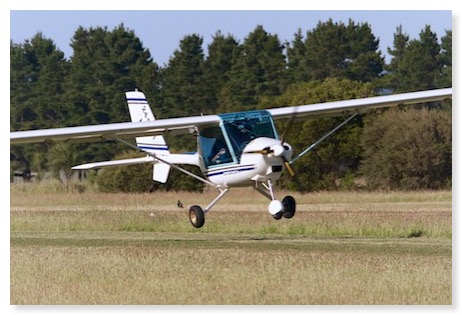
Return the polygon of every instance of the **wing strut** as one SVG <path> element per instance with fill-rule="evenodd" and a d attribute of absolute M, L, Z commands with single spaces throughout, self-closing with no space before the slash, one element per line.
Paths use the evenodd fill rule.
<path fill-rule="evenodd" d="M 171 166 L 172 167 L 184 173 L 185 174 L 190 176 L 206 184 L 210 185 L 215 188 L 219 189 L 218 185 L 215 184 L 183 168 L 178 166 L 178 165 L 171 163 L 161 158 L 160 158 L 155 154 L 151 152 L 143 150 L 136 146 L 120 138 L 116 137 L 115 139 L 118 141 L 123 143 L 136 150 L 147 154 L 153 157 L 154 159 Z"/>
<path fill-rule="evenodd" d="M 296 157 L 289 162 L 290 165 L 299 159 L 304 155 L 314 148 L 323 141 L 354 118 L 360 113 L 356 112 L 353 114 L 326 134 L 318 140 L 309 146 L 304 150 Z"/>

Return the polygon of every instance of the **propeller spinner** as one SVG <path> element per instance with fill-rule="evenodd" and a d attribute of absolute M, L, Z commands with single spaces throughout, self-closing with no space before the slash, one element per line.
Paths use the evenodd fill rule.
<path fill-rule="evenodd" d="M 266 155 L 272 157 L 277 157 L 281 158 L 284 166 L 292 177 L 295 176 L 295 172 L 290 164 L 289 160 L 292 155 L 292 148 L 289 144 L 282 141 L 280 142 L 274 143 L 275 139 L 265 139 L 260 138 L 258 142 L 261 142 L 260 145 L 264 145 L 264 141 L 268 144 L 263 149 L 253 150 L 251 148 L 256 146 L 256 143 L 249 143 L 248 150 L 246 150 L 242 153 L 255 154 L 259 154 Z M 267 143 L 269 142 L 274 142 L 272 143 Z"/>

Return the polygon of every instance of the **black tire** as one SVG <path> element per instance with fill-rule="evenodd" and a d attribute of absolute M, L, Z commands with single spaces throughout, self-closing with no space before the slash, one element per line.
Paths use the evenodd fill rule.
<path fill-rule="evenodd" d="M 205 217 L 204 212 L 200 206 L 196 205 L 195 205 L 191 207 L 189 211 L 189 215 L 190 223 L 196 228 L 202 228 L 205 222 Z"/>
<path fill-rule="evenodd" d="M 288 219 L 292 218 L 295 214 L 296 210 L 296 204 L 295 199 L 291 196 L 286 196 L 282 201 L 282 202 L 284 209 L 283 216 Z"/>
<path fill-rule="evenodd" d="M 274 215 L 273 216 L 274 219 L 276 220 L 280 220 L 282 218 L 283 214 L 282 210 L 281 212 L 279 212 Z"/>

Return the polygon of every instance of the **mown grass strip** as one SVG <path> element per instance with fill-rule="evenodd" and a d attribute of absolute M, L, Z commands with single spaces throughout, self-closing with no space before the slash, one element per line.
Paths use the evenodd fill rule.
<path fill-rule="evenodd" d="M 61 246 L 84 247 L 108 247 L 112 246 L 133 247 L 139 246 L 164 248 L 169 247 L 182 248 L 225 249 L 276 250 L 329 251 L 355 253 L 356 252 L 380 254 L 435 255 L 452 256 L 452 244 L 448 241 L 434 241 L 430 240 L 418 241 L 410 241 L 406 239 L 386 239 L 388 240 L 369 238 L 323 238 L 289 237 L 282 235 L 267 236 L 247 235 L 203 235 L 199 238 L 192 234 L 160 234 L 116 232 L 108 233 L 12 233 L 10 246 Z"/>

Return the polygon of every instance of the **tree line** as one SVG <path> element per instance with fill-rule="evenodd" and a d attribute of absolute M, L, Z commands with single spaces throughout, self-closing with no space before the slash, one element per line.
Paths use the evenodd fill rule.
<path fill-rule="evenodd" d="M 452 86 L 452 30 L 439 39 L 427 24 L 416 39 L 410 39 L 400 25 L 395 30 L 393 47 L 387 48 L 392 60 L 387 64 L 379 48 L 379 43 L 368 23 L 336 22 L 330 19 L 305 32 L 297 29 L 291 42 L 281 42 L 277 34 L 270 34 L 260 24 L 240 42 L 231 34 L 215 33 L 205 53 L 203 46 L 203 37 L 198 34 L 185 35 L 165 66 L 159 66 L 134 32 L 122 24 L 111 30 L 106 27 L 78 28 L 71 40 L 73 54 L 68 61 L 52 40 L 39 33 L 22 43 L 10 43 L 10 130 L 25 130 L 128 121 L 129 117 L 124 92 L 137 88 L 146 94 L 157 118 L 167 118 L 313 103 Z M 280 179 L 285 188 L 309 191 L 324 189 L 352 189 L 358 187 L 358 179 L 363 179 L 369 188 L 397 189 L 447 188 L 451 186 L 452 170 L 451 101 L 430 106 L 388 110 L 362 115 L 297 162 L 297 180 Z M 120 143 L 102 142 L 95 144 L 41 144 L 14 146 L 10 148 L 10 171 L 69 172 L 70 166 L 89 161 L 108 160 L 129 154 Z M 336 125 L 341 118 L 321 118 L 294 123 L 288 131 L 287 138 L 297 153 Z M 130 177 L 117 174 L 153 171 L 145 165 L 106 169 L 94 177 L 101 189 L 138 191 L 158 189 L 149 176 L 133 185 L 116 185 L 117 181 L 126 183 Z M 164 189 L 199 190 L 203 187 L 175 173 Z M 173 151 L 195 150 L 195 139 L 186 136 L 167 139 Z"/>

